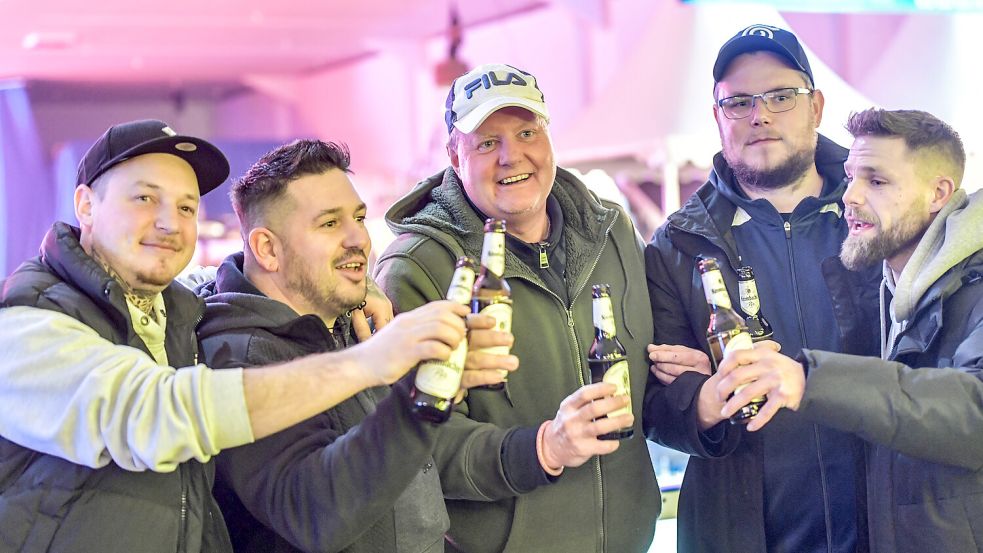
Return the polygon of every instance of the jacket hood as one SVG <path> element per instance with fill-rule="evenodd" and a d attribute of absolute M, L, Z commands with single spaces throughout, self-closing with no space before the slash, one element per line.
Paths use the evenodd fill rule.
<path fill-rule="evenodd" d="M 414 233 L 434 239 L 458 257 L 466 254 L 478 258 L 482 248 L 484 222 L 465 197 L 462 184 L 452 166 L 421 182 L 406 196 L 396 202 L 386 215 L 386 221 L 395 235 Z M 569 274 L 577 275 L 597 253 L 597 248 L 618 215 L 618 210 L 604 206 L 574 175 L 559 167 L 551 192 L 562 210 L 564 219 L 564 238 L 567 244 L 567 269 Z M 540 278 L 525 267 L 518 257 L 506 249 L 506 276 L 519 276 L 536 281 Z"/>
<path fill-rule="evenodd" d="M 206 314 L 198 329 L 199 337 L 203 339 L 219 334 L 238 330 L 251 331 L 262 329 L 279 336 L 296 336 L 294 325 L 321 321 L 313 315 L 302 316 L 285 304 L 267 297 L 246 278 L 243 272 L 243 252 L 238 252 L 227 257 L 219 267 L 215 279 L 198 286 L 194 291 L 204 300 L 206 307 Z M 347 334 L 350 318 L 341 315 L 336 323 L 336 329 L 340 325 Z"/>
<path fill-rule="evenodd" d="M 714 170 L 710 176 L 710 181 L 721 194 L 735 205 L 754 215 L 771 215 L 776 224 L 782 224 L 777 217 L 778 213 L 769 201 L 763 199 L 751 200 L 740 189 L 736 182 L 732 170 L 723 157 L 722 153 L 717 153 L 714 157 Z M 825 180 L 828 175 L 837 175 L 842 173 L 849 150 L 839 145 L 822 135 L 818 135 L 815 157 L 815 164 L 818 172 Z M 839 204 L 845 187 L 845 182 L 836 182 L 836 186 L 826 187 L 825 182 L 819 198 L 812 197 L 804 199 L 795 209 L 796 212 L 807 212 L 812 213 L 828 204 Z"/>
<path fill-rule="evenodd" d="M 943 276 L 955 267 L 978 251 L 983 250 L 983 235 L 980 231 L 983 226 L 983 192 L 978 191 L 969 196 L 963 189 L 958 189 L 939 213 L 923 235 L 895 284 L 891 306 L 891 316 L 894 321 L 905 321 L 910 319 L 919 305 L 933 300 L 936 295 L 949 293 L 957 287 L 945 286 Z M 885 261 L 885 276 L 888 283 L 894 278 Z M 953 276 L 962 278 L 961 274 Z"/>

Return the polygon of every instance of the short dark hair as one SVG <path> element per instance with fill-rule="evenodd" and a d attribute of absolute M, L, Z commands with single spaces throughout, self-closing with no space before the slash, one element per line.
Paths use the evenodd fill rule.
<path fill-rule="evenodd" d="M 869 109 L 851 114 L 847 124 L 847 129 L 855 138 L 865 136 L 898 137 L 903 139 L 908 149 L 914 153 L 926 151 L 942 156 L 952 167 L 956 187 L 960 185 L 965 169 L 966 155 L 962 141 L 958 134 L 951 126 L 929 113 L 917 110 L 887 110 L 876 108 Z"/>
<path fill-rule="evenodd" d="M 350 174 L 350 153 L 347 145 L 310 139 L 301 139 L 281 146 L 267 153 L 248 169 L 245 174 L 234 182 L 229 195 L 234 209 L 238 217 L 244 235 L 255 226 L 264 220 L 266 209 L 285 194 L 286 186 L 291 182 L 305 176 L 321 174 L 334 168 Z"/>

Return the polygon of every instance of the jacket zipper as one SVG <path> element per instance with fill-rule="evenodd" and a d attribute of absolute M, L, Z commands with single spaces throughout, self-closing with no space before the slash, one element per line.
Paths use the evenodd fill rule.
<path fill-rule="evenodd" d="M 181 476 L 181 499 L 180 514 L 179 529 L 178 552 L 182 553 L 186 551 L 187 511 L 187 484 L 186 479 L 187 477 L 185 464 L 183 462 L 179 468 Z"/>
<path fill-rule="evenodd" d="M 585 280 L 574 292 L 569 304 L 566 308 L 567 324 L 570 340 L 573 345 L 577 367 L 578 381 L 581 387 L 585 385 L 587 377 L 581 355 L 581 348 L 575 333 L 575 320 L 572 308 L 586 284 Z M 601 522 L 598 526 L 599 530 L 599 552 L 604 552 L 605 538 L 603 523 L 604 504 L 603 499 L 603 485 L 601 476 L 600 457 L 595 455 L 591 460 L 596 478 L 598 494 L 598 503 L 601 514 Z M 607 244 L 608 236 L 616 220 L 612 220 L 604 232 L 602 242 L 597 250 L 597 254 L 589 268 L 584 274 L 588 276 L 593 273 L 599 262 L 601 253 Z M 507 278 L 521 278 L 539 287 L 554 297 L 563 306 L 562 301 L 556 293 L 542 285 L 530 279 L 516 275 Z"/>
<path fill-rule="evenodd" d="M 817 449 L 817 456 L 821 482 L 822 497 L 824 510 L 825 531 L 827 542 L 827 551 L 832 552 L 832 525 L 828 493 L 827 477 L 822 452 L 818 425 L 813 424 L 814 437 Z M 807 347 L 804 323 L 794 269 L 795 265 L 791 240 L 791 221 L 784 221 L 784 228 L 790 271 L 790 278 L 792 285 L 798 324 L 799 324 L 801 342 L 803 347 Z"/>

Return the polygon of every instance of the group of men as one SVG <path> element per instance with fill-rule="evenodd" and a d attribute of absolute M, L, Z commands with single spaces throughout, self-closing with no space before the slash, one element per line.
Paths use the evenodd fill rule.
<path fill-rule="evenodd" d="M 509 65 L 482 65 L 453 82 L 446 106 L 448 168 L 420 183 L 385 214 L 395 238 L 368 279 L 366 207 L 349 178 L 350 152 L 338 144 L 302 139 L 270 151 L 235 182 L 230 193 L 244 243 L 195 292 L 174 281 L 195 249 L 198 200 L 229 177 L 229 164 L 215 146 L 151 120 L 115 125 L 96 141 L 80 163 L 74 204 L 79 226 L 56 222 L 33 258 L 3 281 L 0 302 L 0 551 L 646 552 L 662 505 L 643 436 L 692 455 L 681 491 L 678 519 L 679 552 L 983 551 L 983 444 L 974 421 L 983 423 L 983 311 L 982 201 L 961 188 L 966 153 L 952 128 L 925 112 L 870 109 L 853 115 L 847 126 L 856 139 L 849 151 L 817 133 L 825 105 L 800 42 L 788 31 L 760 25 L 746 28 L 722 46 L 714 68 L 714 111 L 722 146 L 707 182 L 643 245 L 623 209 L 595 195 L 554 161 L 547 104 L 534 76 Z M 694 258 L 717 257 L 727 289 L 736 297 L 738 268 L 752 266 L 773 339 L 727 355 L 712 372 L 705 335 L 709 313 Z M 485 218 L 507 221 L 505 265 L 515 310 L 511 333 L 443 297 L 459 255 L 480 256 Z M 470 344 L 462 387 L 506 382 L 503 391 L 469 389 L 444 425 L 412 415 L 412 368 L 425 359 L 445 359 L 466 335 Z M 585 360 L 593 334 L 590 284 L 611 284 L 615 324 L 628 356 L 632 396 L 618 396 L 611 384 L 592 384 Z M 748 425 L 730 425 L 728 416 L 759 395 L 768 400 Z M 597 437 L 629 425 L 637 437 L 618 442 Z M 509 356 L 482 351 L 490 346 L 509 346 Z"/>

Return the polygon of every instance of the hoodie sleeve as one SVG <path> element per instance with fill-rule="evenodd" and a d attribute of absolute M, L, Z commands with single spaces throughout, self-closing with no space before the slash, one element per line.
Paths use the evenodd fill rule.
<path fill-rule="evenodd" d="M 76 319 L 54 311 L 29 307 L 0 308 L 0 351 L 4 352 L 0 373 L 0 435 L 20 445 L 96 469 L 113 462 L 126 470 L 168 472 L 192 458 L 205 463 L 222 449 L 251 442 L 253 438 L 244 396 L 241 370 L 213 371 L 202 365 L 178 369 L 158 364 L 142 350 L 109 342 Z"/>
<path fill-rule="evenodd" d="M 866 440 L 919 459 L 976 470 L 983 470 L 983 441 L 979 438 L 983 424 L 983 325 L 977 325 L 960 345 L 949 367 L 910 367 L 901 363 L 873 358 L 809 350 L 802 350 L 808 375 L 805 392 L 798 411 L 814 421 L 840 430 L 853 433 Z"/>
<path fill-rule="evenodd" d="M 252 515 L 304 552 L 341 551 L 352 544 L 381 517 L 392 513 L 394 505 L 430 458 L 430 452 L 440 429 L 411 415 L 408 378 L 404 378 L 394 386 L 393 391 L 379 403 L 374 411 L 349 430 L 339 427 L 326 415 L 320 415 L 251 444 L 225 451 L 216 459 L 222 485 L 228 485 Z"/>

